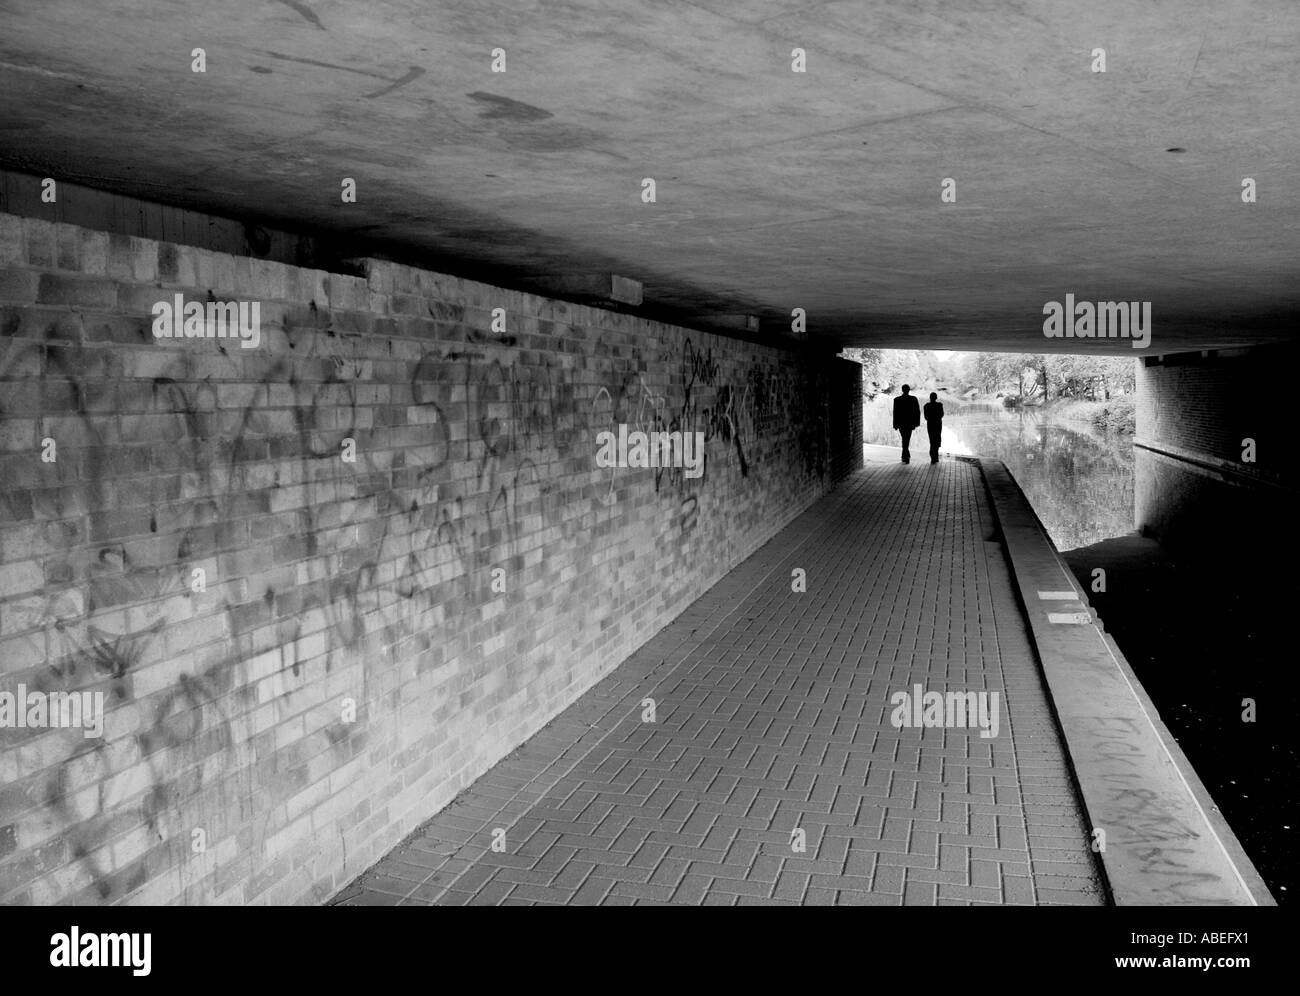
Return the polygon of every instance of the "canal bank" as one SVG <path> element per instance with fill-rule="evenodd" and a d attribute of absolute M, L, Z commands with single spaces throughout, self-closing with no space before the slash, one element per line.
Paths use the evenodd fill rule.
<path fill-rule="evenodd" d="M 1087 818 L 1092 839 L 1115 903 L 1122 905 L 1275 905 L 1275 900 L 1114 640 L 1106 634 L 1085 588 L 1076 582 L 1017 484 L 1000 461 L 979 460 L 1012 575 Z"/>
<path fill-rule="evenodd" d="M 1290 620 L 1289 585 L 1282 585 L 1267 542 L 1244 542 L 1236 553 L 1177 555 L 1134 533 L 1134 450 L 1131 435 L 1101 432 L 1078 422 L 1054 421 L 1049 410 L 1010 411 L 986 404 L 959 405 L 945 421 L 945 452 L 999 459 L 1006 465 L 1152 703 L 1280 905 L 1288 902 L 1300 877 L 1300 852 L 1294 842 L 1300 819 L 1300 793 L 1294 773 L 1300 760 L 1293 742 L 1297 678 L 1283 661 L 1292 656 L 1282 632 Z M 897 432 L 879 431 L 863 437 L 897 450 Z"/>
<path fill-rule="evenodd" d="M 1300 864 L 1296 845 L 1300 796 L 1295 773 L 1300 763 L 1294 740 L 1298 684 L 1284 632 L 1291 624 L 1290 589 L 1257 581 L 1272 576 L 1276 569 L 1258 557 L 1211 563 L 1202 556 L 1174 555 L 1148 538 L 1130 534 L 1061 554 L 1112 638 L 1121 649 L 1167 725 L 1280 905 L 1293 900 Z M 1093 589 L 1104 578 L 1104 590 Z"/>

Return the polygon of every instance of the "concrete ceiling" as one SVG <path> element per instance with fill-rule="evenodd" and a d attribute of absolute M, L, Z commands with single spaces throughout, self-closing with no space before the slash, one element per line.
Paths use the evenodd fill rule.
<path fill-rule="evenodd" d="M 516 1 L 346 0 L 0 0 L 0 165 L 201 210 L 380 241 L 408 254 L 518 285 L 527 275 L 611 271 L 643 281 L 646 303 L 702 322 L 719 313 L 754 313 L 779 330 L 795 306 L 807 309 L 810 336 L 852 345 L 1029 350 L 1081 344 L 1042 336 L 1043 304 L 1064 299 L 1152 301 L 1152 353 L 1292 337 L 1300 305 L 1300 8 L 1294 0 L 1048 0 L 800 2 L 796 0 L 522 0 Z M 1128 342 L 1086 341 L 1086 348 L 1135 355 Z M 341 177 L 357 179 L 358 203 L 340 203 Z M 1242 178 L 1258 181 L 1258 204 L 1241 202 Z M 791 73 L 791 48 L 807 50 L 807 73 Z M 642 178 L 657 180 L 657 204 L 641 203 Z M 956 179 L 957 203 L 940 203 L 942 178 Z M 206 49 L 207 73 L 191 73 L 192 48 Z M 491 72 L 491 49 L 506 49 L 506 73 Z M 1106 49 L 1106 73 L 1089 70 L 1096 47 Z"/>

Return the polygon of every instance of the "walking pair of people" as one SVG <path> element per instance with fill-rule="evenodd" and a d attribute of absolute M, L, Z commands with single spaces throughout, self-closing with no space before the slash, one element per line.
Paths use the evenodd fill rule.
<path fill-rule="evenodd" d="M 893 401 L 893 427 L 900 432 L 902 443 L 902 463 L 910 463 L 910 455 L 909 444 L 912 431 L 920 425 L 922 417 L 922 410 L 917 399 L 910 395 L 910 386 L 904 383 L 901 396 Z M 938 462 L 942 428 L 943 406 L 937 400 L 937 394 L 931 391 L 929 403 L 924 406 L 924 413 L 930 444 L 931 464 Z"/>

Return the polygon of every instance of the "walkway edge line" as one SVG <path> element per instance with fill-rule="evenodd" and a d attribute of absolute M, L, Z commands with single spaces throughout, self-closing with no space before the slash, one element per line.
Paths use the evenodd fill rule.
<path fill-rule="evenodd" d="M 980 459 L 979 463 L 998 524 L 1021 607 L 1035 646 L 1051 703 L 1097 844 L 1105 840 L 1097 855 L 1116 905 L 1276 905 L 1271 894 L 1115 644 L 1099 627 L 1096 615 L 1012 475 L 1000 460 Z M 1093 620 L 1087 624 L 1063 626 L 1049 620 L 1048 609 L 1060 603 L 1039 598 L 1037 593 L 1073 591 Z"/>

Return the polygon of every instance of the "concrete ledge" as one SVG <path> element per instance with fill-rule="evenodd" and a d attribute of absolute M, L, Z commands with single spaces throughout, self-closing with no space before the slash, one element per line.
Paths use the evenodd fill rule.
<path fill-rule="evenodd" d="M 1004 545 L 1091 828 L 1105 830 L 1105 847 L 1098 856 L 1116 905 L 1275 905 L 1275 901 L 1113 642 L 1102 631 L 1094 613 L 1014 479 L 1000 460 L 979 460 L 1002 533 Z"/>
<path fill-rule="evenodd" d="M 643 302 L 643 287 L 639 281 L 611 273 L 593 274 L 576 274 L 540 277 L 532 281 L 543 293 L 599 301 L 611 301 L 640 306 Z"/>

